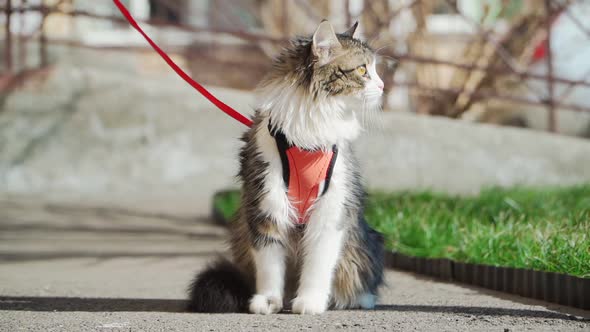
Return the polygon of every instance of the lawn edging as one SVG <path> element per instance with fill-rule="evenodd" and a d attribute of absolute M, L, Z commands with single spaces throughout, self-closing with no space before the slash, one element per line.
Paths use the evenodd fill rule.
<path fill-rule="evenodd" d="M 559 304 L 586 310 L 590 310 L 590 279 L 582 278 L 559 273 L 539 271 L 530 269 L 526 269 L 506 267 L 499 267 L 488 265 L 459 262 L 448 259 L 427 258 L 410 256 L 395 252 L 387 251 L 385 257 L 385 266 L 392 268 L 407 271 L 447 281 L 467 284 L 487 289 Z"/>
<path fill-rule="evenodd" d="M 444 258 L 428 258 L 411 256 L 391 251 L 385 251 L 385 266 L 391 268 L 410 272 L 450 282 L 462 283 L 496 291 L 544 301 L 586 310 L 590 310 L 590 279 L 559 273 L 508 267 L 500 267 L 482 264 L 466 263 Z M 213 199 L 212 210 L 212 217 L 215 222 L 223 226 L 230 226 L 230 221 L 215 204 L 215 199 Z M 230 190 L 217 192 L 214 197 L 227 194 Z"/>

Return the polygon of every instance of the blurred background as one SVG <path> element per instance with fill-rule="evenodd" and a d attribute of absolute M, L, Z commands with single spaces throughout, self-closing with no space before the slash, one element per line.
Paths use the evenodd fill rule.
<path fill-rule="evenodd" d="M 257 103 L 253 89 L 271 67 L 272 58 L 297 34 L 311 34 L 324 17 L 340 32 L 359 20 L 358 35 L 379 51 L 378 71 L 385 83 L 383 111 L 355 144 L 370 195 L 366 213 L 370 223 L 385 235 L 387 248 L 404 254 L 565 273 L 586 278 L 590 277 L 590 47 L 590 0 L 123 0 L 145 31 L 184 69 L 222 101 L 249 116 Z M 15 330 L 30 326 L 38 330 L 94 331 L 103 328 L 123 330 L 207 329 L 257 327 L 263 317 L 182 315 L 188 281 L 223 250 L 226 230 L 212 221 L 223 212 L 230 217 L 238 204 L 236 193 L 214 195 L 221 190 L 237 188 L 238 154 L 246 127 L 221 112 L 174 73 L 119 13 L 112 0 L 0 0 L 0 329 Z M 452 288 L 387 270 L 388 286 L 381 301 L 394 315 L 380 310 L 368 315 L 370 329 L 403 327 L 432 330 L 436 321 L 487 330 L 503 326 L 513 329 L 586 328 L 580 321 L 546 312 L 541 306 L 465 288 Z M 267 317 L 265 321 L 287 329 L 310 329 L 306 320 Z M 325 316 L 358 331 L 358 311 Z"/>
<path fill-rule="evenodd" d="M 357 0 L 252 0 L 238 1 L 129 0 L 123 1 L 150 36 L 199 82 L 209 87 L 221 100 L 249 115 L 256 103 L 252 91 L 271 66 L 271 59 L 295 35 L 312 33 L 323 17 L 329 19 L 338 32 L 360 20 L 360 34 L 381 54 L 379 71 L 385 82 L 384 111 L 380 125 L 359 142 L 359 148 L 369 187 L 388 189 L 428 189 L 456 193 L 473 193 L 486 186 L 574 184 L 590 180 L 590 23 L 590 2 L 579 0 Z M 161 198 L 190 198 L 190 209 L 208 208 L 213 191 L 236 184 L 238 137 L 245 128 L 217 110 L 177 77 L 123 18 L 111 1 L 69 0 L 2 0 L 0 14 L 1 47 L 0 106 L 0 191 L 7 195 L 39 195 L 53 198 L 125 201 L 161 202 Z"/>

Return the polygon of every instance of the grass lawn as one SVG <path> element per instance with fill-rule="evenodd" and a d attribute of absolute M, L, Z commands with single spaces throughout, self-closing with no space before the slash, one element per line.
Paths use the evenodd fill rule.
<path fill-rule="evenodd" d="M 458 261 L 559 272 L 582 277 L 590 278 L 590 185 L 565 188 L 534 189 L 526 188 L 484 190 L 478 197 L 458 197 L 426 192 L 383 193 L 377 192 L 370 194 L 367 204 L 366 217 L 370 224 L 385 235 L 387 247 L 408 255 L 435 258 L 450 258 Z M 214 201 L 215 206 L 226 217 L 232 217 L 239 204 L 238 192 L 229 192 L 217 196 Z"/>

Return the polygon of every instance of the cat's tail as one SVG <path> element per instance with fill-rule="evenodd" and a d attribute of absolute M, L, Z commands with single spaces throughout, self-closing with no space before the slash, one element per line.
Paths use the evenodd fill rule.
<path fill-rule="evenodd" d="M 254 293 L 245 276 L 234 264 L 225 259 L 220 259 L 195 276 L 189 288 L 189 299 L 188 310 L 194 312 L 216 313 L 229 312 L 243 312 L 247 311 L 249 300 Z"/>

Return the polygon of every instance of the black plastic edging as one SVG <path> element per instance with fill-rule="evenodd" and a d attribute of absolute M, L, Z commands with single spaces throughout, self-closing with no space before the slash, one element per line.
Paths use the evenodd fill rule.
<path fill-rule="evenodd" d="M 590 311 L 590 279 L 563 274 L 526 269 L 494 266 L 459 262 L 447 259 L 414 257 L 394 252 L 386 252 L 385 259 L 385 266 L 429 276 L 447 281 L 463 283 L 497 291 L 578 308 Z M 229 221 L 224 218 L 222 213 L 213 206 L 212 217 L 218 224 L 229 226 Z"/>
<path fill-rule="evenodd" d="M 587 310 L 590 310 L 590 279 L 577 277 L 564 274 L 524 269 L 458 262 L 447 259 L 438 259 L 415 257 L 393 252 L 386 252 L 386 266 L 393 268 L 412 272 L 437 278 L 476 286 L 497 291 L 545 301 Z"/>

